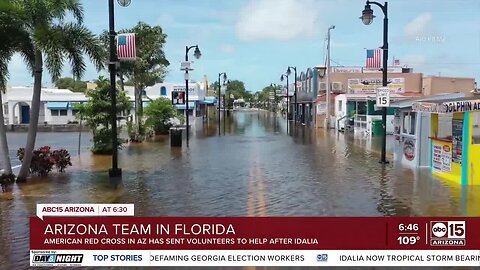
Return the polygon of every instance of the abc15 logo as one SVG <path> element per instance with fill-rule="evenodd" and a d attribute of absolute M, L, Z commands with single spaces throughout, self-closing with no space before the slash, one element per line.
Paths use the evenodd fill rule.
<path fill-rule="evenodd" d="M 430 237 L 440 239 L 466 239 L 466 225 L 465 221 L 430 221 Z"/>

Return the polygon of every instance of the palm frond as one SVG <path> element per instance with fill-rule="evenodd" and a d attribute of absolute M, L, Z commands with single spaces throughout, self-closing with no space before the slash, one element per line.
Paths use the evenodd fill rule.
<path fill-rule="evenodd" d="M 68 13 L 71 13 L 78 24 L 82 24 L 84 19 L 84 10 L 82 4 L 77 0 L 42 0 L 46 2 L 46 6 L 48 6 L 51 13 L 52 17 L 59 20 L 63 22 L 64 19 Z"/>
<path fill-rule="evenodd" d="M 67 55 L 71 52 L 72 54 L 77 52 L 74 50 L 79 50 L 87 55 L 96 67 L 98 71 L 103 68 L 106 62 L 106 56 L 105 51 L 101 43 L 97 37 L 88 29 L 82 25 L 70 23 L 71 24 L 66 24 L 61 27 L 60 32 L 62 34 L 63 46 L 65 48 L 70 48 L 67 52 L 66 50 Z"/>

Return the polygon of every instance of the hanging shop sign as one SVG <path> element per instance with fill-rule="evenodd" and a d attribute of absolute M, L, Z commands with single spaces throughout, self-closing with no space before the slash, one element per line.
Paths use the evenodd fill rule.
<path fill-rule="evenodd" d="M 455 101 L 440 103 L 417 102 L 412 105 L 413 111 L 421 112 L 442 113 L 468 112 L 471 111 L 480 111 L 480 99 L 476 99 L 478 100 L 473 100 Z"/>
<path fill-rule="evenodd" d="M 348 79 L 348 85 L 349 93 L 362 94 L 376 94 L 377 89 L 383 85 L 383 80 L 380 78 L 372 78 L 368 79 Z M 386 88 L 390 89 L 390 93 L 405 93 L 405 82 L 404 78 L 392 78 L 387 80 L 387 84 Z"/>

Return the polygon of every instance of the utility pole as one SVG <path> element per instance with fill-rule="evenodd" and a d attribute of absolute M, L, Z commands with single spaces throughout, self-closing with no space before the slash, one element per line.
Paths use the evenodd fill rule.
<path fill-rule="evenodd" d="M 334 24 L 328 28 L 327 39 L 327 63 L 326 84 L 326 116 L 325 125 L 328 130 L 330 127 L 330 116 L 331 112 L 330 105 L 331 100 L 330 95 L 331 90 L 330 77 L 330 72 L 331 68 L 330 61 L 330 41 L 331 37 L 330 34 L 330 30 L 335 29 L 335 28 Z"/>

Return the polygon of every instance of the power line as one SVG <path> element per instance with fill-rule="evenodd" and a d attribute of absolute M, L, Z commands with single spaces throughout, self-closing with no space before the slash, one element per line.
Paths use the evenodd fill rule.
<path fill-rule="evenodd" d="M 341 67 L 345 67 L 345 66 L 337 62 L 332 59 L 330 59 L 330 61 L 340 66 Z"/>

